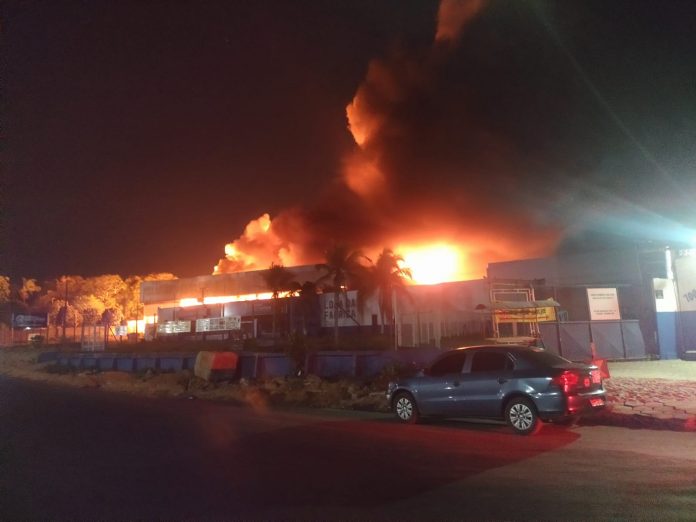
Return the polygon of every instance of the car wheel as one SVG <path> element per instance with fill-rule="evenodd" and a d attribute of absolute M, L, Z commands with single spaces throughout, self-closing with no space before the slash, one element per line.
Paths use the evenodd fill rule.
<path fill-rule="evenodd" d="M 505 411 L 505 419 L 515 433 L 522 435 L 529 435 L 538 432 L 541 426 L 541 422 L 538 416 L 535 406 L 529 399 L 518 397 L 510 400 L 507 405 Z"/>
<path fill-rule="evenodd" d="M 403 392 L 397 395 L 394 400 L 394 412 L 399 420 L 404 423 L 415 424 L 420 421 L 420 415 L 416 404 L 411 394 Z"/>

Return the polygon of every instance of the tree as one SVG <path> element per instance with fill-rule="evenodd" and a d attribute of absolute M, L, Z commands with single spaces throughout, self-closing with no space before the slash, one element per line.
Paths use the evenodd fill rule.
<path fill-rule="evenodd" d="M 380 310 L 381 326 L 382 334 L 385 334 L 385 328 L 386 320 L 389 319 L 389 324 L 394 325 L 395 317 L 394 303 L 396 294 L 408 295 L 406 288 L 406 278 L 412 279 L 412 275 L 410 269 L 402 267 L 403 259 L 400 255 L 396 254 L 390 248 L 384 248 L 378 257 L 376 263 L 369 268 L 371 275 L 370 280 L 372 284 L 372 292 L 377 291 L 378 305 Z"/>
<path fill-rule="evenodd" d="M 39 294 L 42 288 L 38 283 L 36 279 L 30 278 L 22 278 L 22 287 L 19 289 L 18 294 L 21 301 L 28 307 L 30 307 L 31 301 L 37 294 Z"/>
<path fill-rule="evenodd" d="M 273 312 L 272 335 L 275 343 L 276 335 L 276 327 L 278 310 L 280 302 L 279 302 L 281 293 L 287 293 L 293 290 L 294 274 L 281 264 L 271 263 L 270 268 L 261 274 L 268 289 L 272 292 L 273 308 Z"/>
<path fill-rule="evenodd" d="M 4 304 L 10 300 L 11 292 L 10 278 L 8 276 L 0 275 L 0 304 Z"/>
<path fill-rule="evenodd" d="M 360 250 L 352 250 L 345 245 L 337 245 L 325 252 L 325 262 L 316 265 L 317 270 L 326 272 L 317 282 L 330 281 L 334 296 L 333 316 L 334 322 L 334 346 L 338 348 L 338 322 L 340 302 L 340 296 L 347 297 L 347 289 L 349 284 L 356 284 L 365 272 L 365 266 L 361 261 L 366 258 Z"/>
<path fill-rule="evenodd" d="M 300 285 L 298 282 L 293 290 L 299 295 L 300 308 L 302 320 L 302 333 L 305 337 L 308 333 L 308 317 L 312 317 L 318 314 L 317 307 L 317 286 L 315 282 L 309 281 L 306 281 Z"/>

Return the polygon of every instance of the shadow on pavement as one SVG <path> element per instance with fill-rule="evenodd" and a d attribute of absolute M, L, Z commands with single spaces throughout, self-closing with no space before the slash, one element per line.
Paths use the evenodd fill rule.
<path fill-rule="evenodd" d="M 678 419 L 674 418 L 662 419 L 645 415 L 637 414 L 624 414 L 607 411 L 594 416 L 580 419 L 577 425 L 584 426 L 604 426 L 621 427 L 631 429 L 641 429 L 673 431 L 692 432 L 696 431 L 696 417 L 691 417 L 687 419 Z"/>

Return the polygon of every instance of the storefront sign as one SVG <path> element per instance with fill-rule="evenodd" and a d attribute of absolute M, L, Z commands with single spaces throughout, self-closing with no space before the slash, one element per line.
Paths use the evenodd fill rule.
<path fill-rule="evenodd" d="M 158 335 L 165 335 L 181 333 L 187 333 L 191 332 L 191 321 L 166 321 L 163 323 L 159 323 L 157 326 L 157 331 Z"/>
<path fill-rule="evenodd" d="M 210 318 L 200 319 L 196 320 L 196 332 L 226 331 L 233 330 L 241 330 L 241 316 L 228 316 L 226 317 Z"/>
<path fill-rule="evenodd" d="M 345 293 L 338 294 L 338 303 L 336 303 L 335 293 L 327 293 L 321 295 L 322 314 L 322 327 L 333 327 L 336 313 L 338 317 L 338 326 L 342 327 L 349 326 L 355 326 L 359 323 L 357 305 L 357 291 L 349 291 Z"/>
<path fill-rule="evenodd" d="M 494 312 L 495 316 L 497 322 L 537 322 L 556 321 L 555 307 L 541 307 L 539 308 L 534 308 L 506 310 L 499 310 Z"/>
<path fill-rule="evenodd" d="M 617 291 L 617 288 L 588 288 L 587 291 L 590 315 L 590 320 L 594 321 L 601 320 L 621 320 Z"/>
<path fill-rule="evenodd" d="M 47 326 L 47 315 L 35 315 L 19 314 L 14 316 L 13 321 L 13 326 L 17 328 L 41 328 Z"/>

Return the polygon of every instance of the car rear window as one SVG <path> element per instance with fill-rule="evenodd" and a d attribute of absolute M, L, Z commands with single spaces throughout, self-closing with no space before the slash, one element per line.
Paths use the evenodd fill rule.
<path fill-rule="evenodd" d="M 555 354 L 541 350 L 536 350 L 532 351 L 527 351 L 516 354 L 518 358 L 525 360 L 537 367 L 543 366 L 544 367 L 564 367 L 572 362 Z"/>

